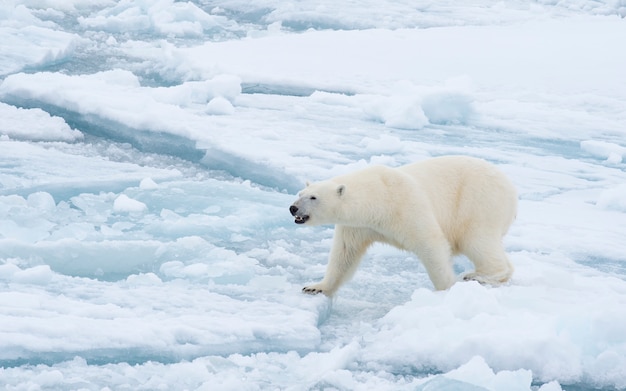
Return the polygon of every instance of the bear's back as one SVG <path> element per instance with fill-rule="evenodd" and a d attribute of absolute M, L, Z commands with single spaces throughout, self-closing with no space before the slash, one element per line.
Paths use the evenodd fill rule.
<path fill-rule="evenodd" d="M 458 236 L 461 232 L 454 232 L 467 224 L 481 223 L 486 226 L 491 226 L 498 230 L 503 230 L 502 235 L 514 219 L 517 212 L 517 193 L 513 185 L 503 173 L 493 165 L 481 159 L 463 156 L 442 156 L 396 168 L 414 178 L 421 193 L 425 193 L 430 201 L 430 206 L 441 226 L 452 237 Z"/>

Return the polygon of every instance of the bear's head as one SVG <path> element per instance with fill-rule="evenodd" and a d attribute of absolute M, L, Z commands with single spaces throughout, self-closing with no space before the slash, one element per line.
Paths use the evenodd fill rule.
<path fill-rule="evenodd" d="M 298 195 L 299 198 L 289 207 L 290 212 L 295 218 L 295 224 L 317 225 L 332 224 L 337 223 L 340 216 L 341 210 L 340 205 L 346 191 L 346 186 L 332 181 L 324 181 L 311 184 L 307 182 L 306 186 Z"/>

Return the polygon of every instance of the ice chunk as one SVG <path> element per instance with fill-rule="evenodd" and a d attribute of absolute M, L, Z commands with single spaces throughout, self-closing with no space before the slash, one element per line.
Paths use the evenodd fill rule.
<path fill-rule="evenodd" d="M 501 371 L 496 374 L 487 364 L 483 358 L 479 356 L 475 356 L 470 361 L 456 369 L 451 371 L 444 375 L 445 377 L 470 383 L 480 387 L 484 387 L 489 390 L 498 391 L 529 391 L 532 381 L 532 371 L 522 369 L 515 371 Z"/>
<path fill-rule="evenodd" d="M 13 274 L 12 279 L 15 282 L 26 284 L 31 284 L 44 285 L 48 283 L 52 279 L 53 275 L 52 271 L 48 265 L 39 265 L 41 266 L 36 266 L 22 270 L 20 270 Z"/>
<path fill-rule="evenodd" d="M 606 161 L 613 164 L 617 164 L 621 163 L 624 157 L 626 157 L 626 147 L 613 143 L 601 141 L 593 140 L 587 140 L 580 143 L 581 148 L 592 155 L 601 158 L 606 159 Z"/>
<path fill-rule="evenodd" d="M 160 0 L 158 1 L 122 1 L 112 7 L 103 10 L 87 17 L 79 17 L 78 22 L 85 28 L 111 32 L 138 31 L 166 36 L 182 37 L 187 36 L 201 36 L 205 30 L 229 24 L 225 17 L 208 14 L 192 2 L 176 2 L 172 0 Z"/>
<path fill-rule="evenodd" d="M 448 378 L 443 376 L 437 376 L 432 379 L 421 385 L 416 388 L 415 391 L 491 391 L 489 389 L 469 383 L 453 379 Z"/>
<path fill-rule="evenodd" d="M 4 27 L 0 24 L 0 58 L 0 77 L 22 70 L 27 67 L 43 66 L 64 60 L 73 54 L 80 37 L 74 34 L 58 30 L 35 25 L 14 27 Z M 0 10 L 0 21 L 2 21 L 2 15 Z"/>
<path fill-rule="evenodd" d="M 210 101 L 215 98 L 220 97 L 225 99 L 231 101 L 241 94 L 242 89 L 241 84 L 241 80 L 239 77 L 227 74 L 222 74 L 205 81 L 188 81 L 178 85 L 167 87 L 161 87 L 143 90 L 160 102 L 167 103 L 179 106 L 191 106 L 198 103 L 203 104 Z"/>
<path fill-rule="evenodd" d="M 53 197 L 49 193 L 45 192 L 37 192 L 29 195 L 27 199 L 27 203 L 29 207 L 41 210 L 42 211 L 51 212 L 56 209 L 56 204 Z"/>
<path fill-rule="evenodd" d="M 422 391 L 437 391 L 441 390 L 450 391 L 527 391 L 531 390 L 532 374 L 529 370 L 506 371 L 502 371 L 495 373 L 486 363 L 483 358 L 479 356 L 475 356 L 469 361 L 458 368 L 441 375 L 438 375 L 416 388 Z"/>
<path fill-rule="evenodd" d="M 394 102 L 392 99 L 389 106 L 385 105 L 386 107 L 383 112 L 382 117 L 384 124 L 390 127 L 402 129 L 420 129 L 429 124 L 428 118 L 418 101 L 410 102 Z"/>
<path fill-rule="evenodd" d="M 116 198 L 114 202 L 113 209 L 116 212 L 126 212 L 130 213 L 135 212 L 142 212 L 148 209 L 145 203 L 132 199 L 124 194 L 122 194 Z"/>
<path fill-rule="evenodd" d="M 8 238 L 26 242 L 33 243 L 43 239 L 50 235 L 50 231 L 54 226 L 49 217 L 56 208 L 54 201 L 48 193 L 35 193 L 26 200 L 20 196 L 0 196 L 0 237 Z"/>
<path fill-rule="evenodd" d="M 145 190 L 153 190 L 158 189 L 158 185 L 153 179 L 149 178 L 145 178 L 141 180 L 140 185 L 140 189 Z"/>
<path fill-rule="evenodd" d="M 551 382 L 544 384 L 540 387 L 538 391 L 563 391 L 563 390 L 560 384 L 556 381 L 551 381 Z"/>
<path fill-rule="evenodd" d="M 0 117 L 3 120 L 0 126 L 0 135 L 6 135 L 13 139 L 37 141 L 75 141 L 83 139 L 83 135 L 80 131 L 72 129 L 62 118 L 51 115 L 40 109 L 23 109 L 8 105 L 0 102 Z"/>
<path fill-rule="evenodd" d="M 439 124 L 463 124 L 467 122 L 473 113 L 472 99 L 469 95 L 453 92 L 441 92 L 427 95 L 422 99 L 422 109 L 430 123 Z"/>
<path fill-rule="evenodd" d="M 126 282 L 130 285 L 153 285 L 163 282 L 156 274 L 152 273 L 143 273 L 141 274 L 134 274 L 127 277 Z"/>

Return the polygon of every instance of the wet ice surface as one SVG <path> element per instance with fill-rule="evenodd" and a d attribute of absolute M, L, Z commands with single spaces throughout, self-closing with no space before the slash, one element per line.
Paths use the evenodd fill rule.
<path fill-rule="evenodd" d="M 619 49 L 626 32 L 622 2 L 569 1 L 556 4 L 484 1 L 477 5 L 359 2 L 346 6 L 339 3 L 120 1 L 73 2 L 6 2 L 0 6 L 0 320 L 0 383 L 8 389 L 203 389 L 554 390 L 626 389 L 626 189 L 624 127 L 626 120 L 626 53 Z M 510 176 L 520 192 L 520 213 L 505 242 L 517 271 L 509 285 L 494 288 L 461 282 L 446 292 L 435 292 L 416 257 L 385 246 L 373 246 L 355 276 L 332 300 L 300 294 L 301 286 L 323 277 L 333 229 L 296 227 L 287 209 L 305 180 L 318 180 L 376 163 L 394 166 L 441 154 L 466 154 L 491 160 Z M 459 274 L 472 266 L 460 257 L 455 266 Z"/>

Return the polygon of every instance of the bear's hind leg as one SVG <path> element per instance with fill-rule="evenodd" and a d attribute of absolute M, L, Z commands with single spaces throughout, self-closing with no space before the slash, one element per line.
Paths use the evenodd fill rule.
<path fill-rule="evenodd" d="M 461 251 L 473 262 L 476 271 L 467 273 L 463 275 L 463 280 L 475 280 L 482 284 L 493 285 L 498 285 L 507 282 L 513 274 L 514 268 L 505 252 L 500 238 L 481 238 L 468 243 L 468 245 Z"/>

